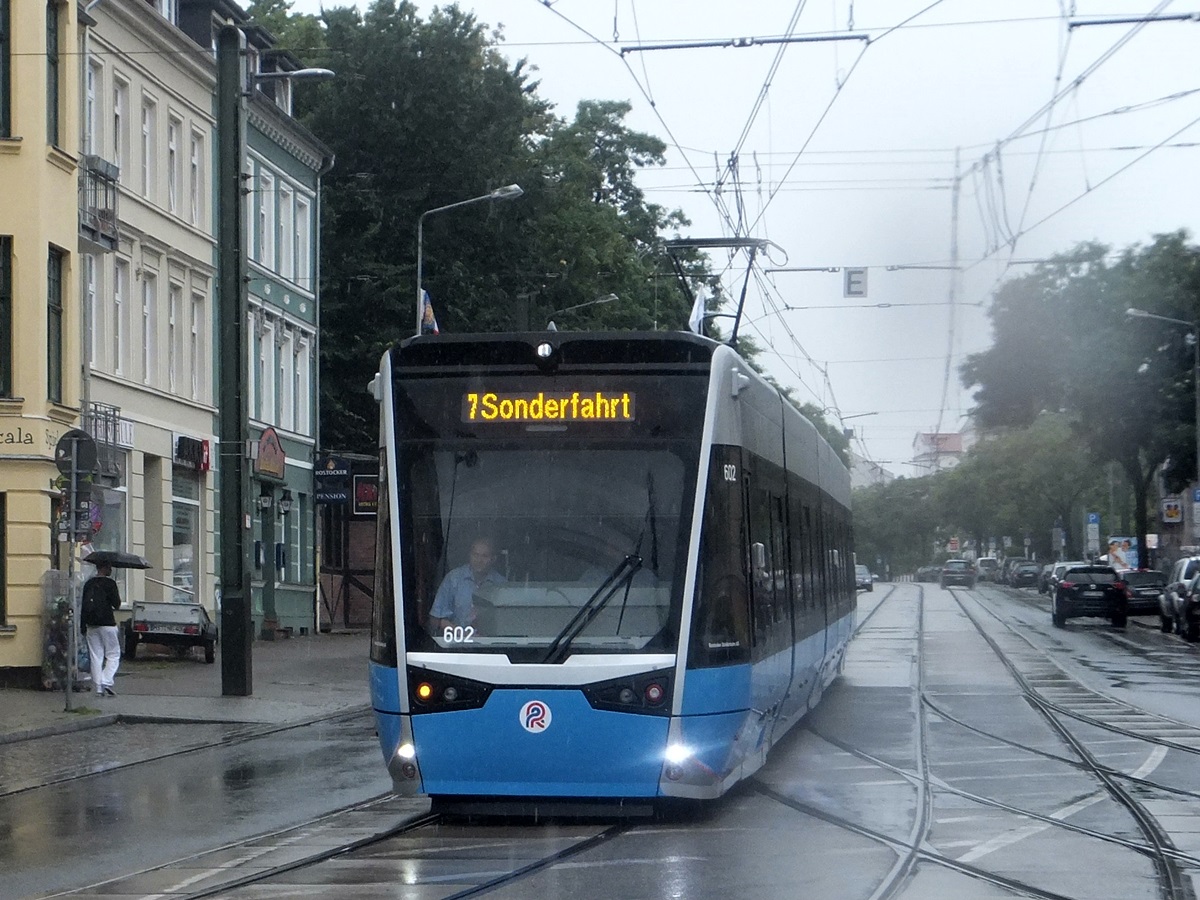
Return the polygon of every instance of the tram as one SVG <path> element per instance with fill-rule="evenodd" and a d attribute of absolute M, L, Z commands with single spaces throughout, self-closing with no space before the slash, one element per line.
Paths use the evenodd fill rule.
<path fill-rule="evenodd" d="M 549 810 L 554 800 L 649 809 L 662 798 L 714 799 L 763 766 L 771 747 L 812 708 L 842 668 L 856 609 L 848 470 L 812 424 L 727 345 L 690 333 L 545 333 L 494 335 L 422 335 L 388 350 L 370 387 L 381 408 L 378 530 L 369 681 L 379 740 L 396 792 L 507 811 Z"/>

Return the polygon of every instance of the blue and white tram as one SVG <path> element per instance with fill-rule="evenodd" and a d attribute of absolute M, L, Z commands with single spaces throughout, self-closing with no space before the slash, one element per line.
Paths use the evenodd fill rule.
<path fill-rule="evenodd" d="M 717 797 L 762 766 L 772 745 L 815 704 L 840 670 L 853 625 L 855 595 L 848 471 L 812 425 L 726 345 L 687 333 L 552 333 L 479 336 L 420 336 L 386 353 L 372 389 L 381 405 L 380 488 L 370 684 L 382 751 L 398 793 L 499 802 L 498 808 L 527 809 L 555 801 Z M 440 585 L 484 536 L 494 549 L 492 573 L 470 587 L 468 617 L 449 621 L 430 615 Z"/>

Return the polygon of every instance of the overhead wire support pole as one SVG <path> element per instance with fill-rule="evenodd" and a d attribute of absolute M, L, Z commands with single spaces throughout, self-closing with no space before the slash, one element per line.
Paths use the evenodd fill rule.
<path fill-rule="evenodd" d="M 634 45 L 622 46 L 619 50 L 621 56 L 631 53 L 664 50 L 718 48 L 746 48 L 760 45 L 854 41 L 870 42 L 870 35 L 862 33 L 850 33 L 842 35 L 829 35 L 770 37 L 750 37 L 705 41 Z"/>

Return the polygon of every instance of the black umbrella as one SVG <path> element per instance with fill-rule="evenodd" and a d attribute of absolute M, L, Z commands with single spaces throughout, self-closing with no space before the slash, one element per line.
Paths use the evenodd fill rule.
<path fill-rule="evenodd" d="M 150 569 L 151 565 L 144 557 L 122 551 L 98 550 L 92 552 L 83 558 L 83 562 L 98 566 L 105 565 L 115 568 L 138 569 Z"/>

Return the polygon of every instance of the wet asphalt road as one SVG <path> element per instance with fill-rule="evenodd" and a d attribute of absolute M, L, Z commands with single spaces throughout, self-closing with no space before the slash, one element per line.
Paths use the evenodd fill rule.
<path fill-rule="evenodd" d="M 1165 893 L 1136 821 L 1075 762 L 1063 740 L 1027 700 L 980 630 L 1062 691 L 1081 684 L 1137 706 L 1200 726 L 1200 651 L 1151 625 L 1117 632 L 1099 620 L 1073 620 L 1067 629 L 1052 629 L 1043 599 L 989 587 L 955 596 L 931 586 L 904 584 L 860 596 L 861 631 L 851 645 L 846 671 L 811 718 L 780 742 L 764 769 L 722 801 L 689 816 L 644 823 L 507 883 L 507 874 L 604 832 L 608 822 L 442 822 L 270 881 L 220 894 L 231 897 L 448 898 L 473 894 L 485 884 L 487 897 L 668 898 L 922 898 L 965 900 L 1035 896 L 1109 900 L 1195 896 L 1189 882 L 1200 856 L 1200 824 L 1180 812 L 1200 808 L 1200 802 L 1141 785 L 1136 792 L 1166 823 L 1183 861 L 1184 889 Z M 139 870 L 308 820 L 388 790 L 369 717 L 252 738 L 244 734 L 171 734 L 166 739 L 179 744 L 223 737 L 235 742 L 0 797 L 0 897 L 33 896 Z M 1071 728 L 1104 765 L 1200 794 L 1200 758 L 1077 723 Z M 346 835 L 372 833 L 415 814 L 411 801 L 332 821 L 325 828 L 258 841 L 255 846 L 292 859 Z M 146 896 L 211 874 L 213 864 L 193 862 L 96 891 L 105 896 Z M 103 768 L 105 756 L 90 745 L 86 764 Z M 1185 727 L 1171 739 L 1191 740 Z"/>
<path fill-rule="evenodd" d="M 97 774 L 0 796 L 0 898 L 24 897 L 84 886 L 292 825 L 386 792 L 391 784 L 382 768 L 372 719 L 365 713 L 348 720 L 333 720 L 181 753 L 118 768 L 109 768 L 123 758 L 153 756 L 200 743 L 247 735 L 243 726 L 191 725 L 113 726 L 1 747 L 7 766 L 16 764 L 15 756 L 37 754 L 43 767 L 47 758 L 61 759 L 60 774 L 65 778 L 91 767 Z"/>

